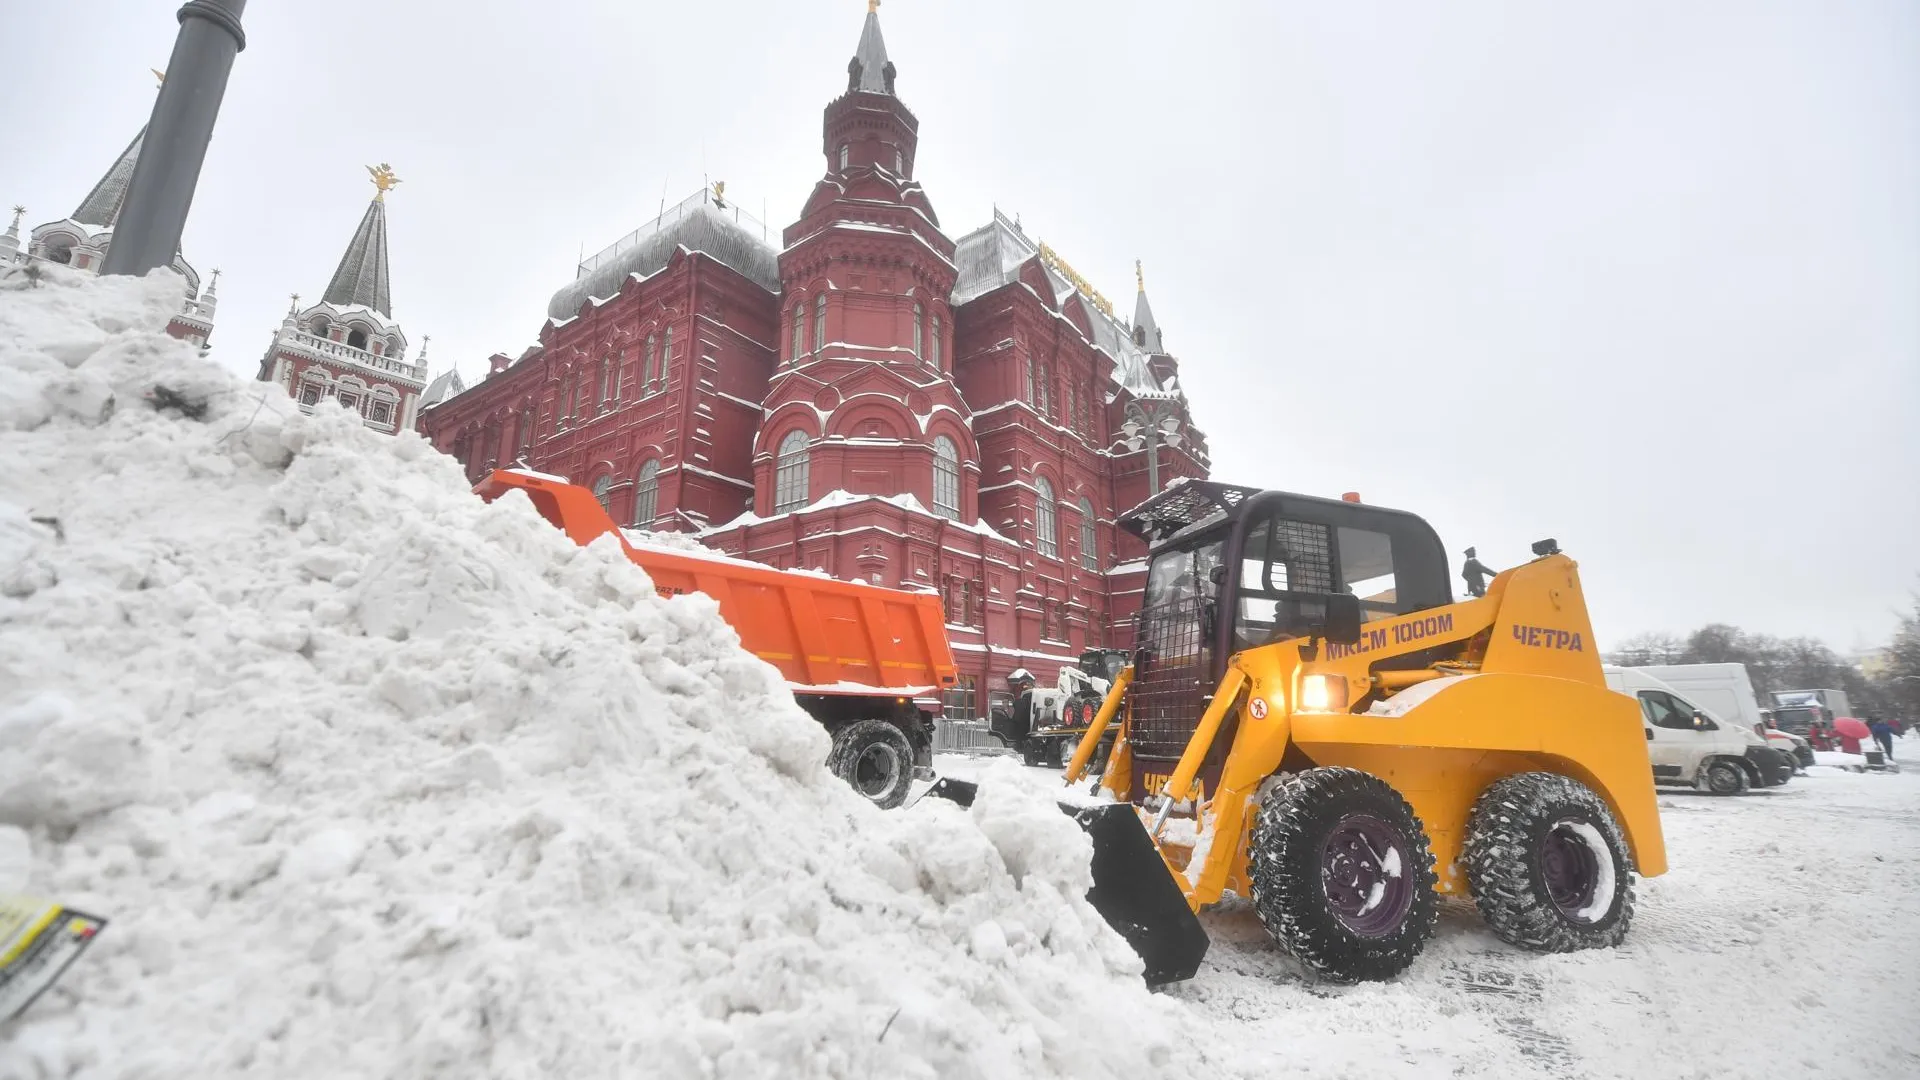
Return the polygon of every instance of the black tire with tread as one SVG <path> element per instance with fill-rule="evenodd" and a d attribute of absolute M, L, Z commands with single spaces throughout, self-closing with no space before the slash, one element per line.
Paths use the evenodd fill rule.
<path fill-rule="evenodd" d="M 1554 773 L 1530 772 L 1508 776 L 1490 786 L 1477 800 L 1469 818 L 1467 836 L 1461 859 L 1474 900 L 1483 920 L 1503 941 L 1535 951 L 1560 952 L 1618 946 L 1630 928 L 1635 900 L 1633 863 L 1616 820 L 1603 800 L 1579 781 Z M 1585 923 L 1563 914 L 1548 892 L 1537 854 L 1544 833 L 1565 820 L 1583 821 L 1600 832 L 1613 856 L 1614 900 L 1605 917 Z"/>
<path fill-rule="evenodd" d="M 827 763 L 829 770 L 882 809 L 893 809 L 903 804 L 910 792 L 913 778 L 914 756 L 911 742 L 901 728 L 883 719 L 865 719 L 841 728 L 835 735 Z M 878 793 L 863 792 L 854 773 L 865 754 L 883 747 L 892 751 L 895 759 L 895 775 L 892 783 Z"/>
<path fill-rule="evenodd" d="M 1702 767 L 1701 774 L 1704 790 L 1714 795 L 1728 797 L 1745 794 L 1749 789 L 1750 781 L 1744 765 L 1729 758 L 1717 758 L 1709 761 Z M 1732 779 L 1716 782 L 1716 776 Z"/>
<path fill-rule="evenodd" d="M 1315 768 L 1283 777 L 1265 796 L 1250 841 L 1249 867 L 1254 905 L 1262 923 L 1278 945 L 1320 976 L 1340 982 L 1388 979 L 1405 970 L 1420 955 L 1435 926 L 1437 914 L 1433 857 L 1424 828 L 1405 799 L 1381 778 L 1350 768 Z M 1410 908 L 1399 925 L 1389 934 L 1370 938 L 1348 928 L 1331 908 L 1323 881 L 1322 850 L 1337 825 L 1354 814 L 1372 815 L 1399 832 L 1405 841 L 1414 878 Z"/>

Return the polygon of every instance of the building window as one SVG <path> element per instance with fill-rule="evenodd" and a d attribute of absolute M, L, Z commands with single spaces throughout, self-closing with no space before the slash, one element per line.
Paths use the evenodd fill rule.
<path fill-rule="evenodd" d="M 954 685 L 944 690 L 942 696 L 943 718 L 950 720 L 972 720 L 977 718 L 976 679 L 969 675 L 962 675 L 957 677 Z"/>
<path fill-rule="evenodd" d="M 1030 405 L 1034 403 L 1036 382 L 1035 375 L 1035 364 L 1032 356 L 1029 352 L 1025 358 L 1025 389 L 1024 400 Z"/>
<path fill-rule="evenodd" d="M 299 403 L 303 406 L 312 406 L 317 405 L 324 395 L 324 388 L 320 383 L 312 381 L 304 381 L 301 386 L 299 394 Z"/>
<path fill-rule="evenodd" d="M 592 486 L 592 493 L 603 509 L 611 516 L 610 492 L 613 481 L 611 475 L 602 475 Z"/>
<path fill-rule="evenodd" d="M 791 359 L 796 361 L 803 355 L 804 347 L 805 312 L 803 304 L 796 304 L 792 312 L 793 324 L 791 334 Z"/>
<path fill-rule="evenodd" d="M 841 171 L 845 171 L 849 167 L 850 155 L 850 146 L 843 143 L 839 149 L 839 162 L 838 166 Z"/>
<path fill-rule="evenodd" d="M 945 612 L 946 622 L 953 625 L 969 625 L 968 618 L 971 611 L 971 581 L 958 577 L 950 577 L 947 581 Z"/>
<path fill-rule="evenodd" d="M 1052 407 L 1052 396 L 1050 392 L 1051 372 L 1047 366 L 1043 365 L 1039 368 L 1038 391 L 1038 411 L 1044 416 L 1052 417 L 1054 415 Z"/>
<path fill-rule="evenodd" d="M 924 314 L 922 305 L 917 302 L 913 306 L 913 352 L 916 359 L 924 358 Z"/>
<path fill-rule="evenodd" d="M 933 507 L 936 514 L 954 520 L 960 520 L 960 470 L 956 444 L 949 438 L 941 434 L 934 441 Z"/>
<path fill-rule="evenodd" d="M 573 399 L 572 415 L 578 420 L 590 417 L 589 400 L 591 392 L 591 382 L 590 377 L 584 373 L 576 374 L 573 385 L 574 390 Z"/>
<path fill-rule="evenodd" d="M 609 359 L 603 358 L 601 365 L 600 391 L 598 404 L 601 412 L 606 411 L 615 393 L 614 386 L 617 379 L 617 369 Z"/>
<path fill-rule="evenodd" d="M 895 147 L 895 173 L 901 177 L 905 177 L 904 156 L 903 152 L 900 147 Z"/>
<path fill-rule="evenodd" d="M 360 400 L 360 393 L 341 390 L 336 396 L 341 405 L 358 412 Z"/>
<path fill-rule="evenodd" d="M 1038 551 L 1045 557 L 1058 558 L 1056 535 L 1056 507 L 1053 487 L 1045 477 L 1037 477 L 1035 483 L 1037 503 L 1035 520 Z"/>
<path fill-rule="evenodd" d="M 393 422 L 393 402 L 375 397 L 370 404 L 369 418 L 376 424 L 389 425 Z"/>
<path fill-rule="evenodd" d="M 365 331 L 357 328 L 350 331 L 346 342 L 352 348 L 363 350 L 368 348 L 368 336 Z"/>
<path fill-rule="evenodd" d="M 775 499 L 773 513 L 784 513 L 804 507 L 808 503 L 809 475 L 809 438 L 803 431 L 792 431 L 781 441 L 776 461 Z"/>
<path fill-rule="evenodd" d="M 1041 635 L 1042 639 L 1057 642 L 1065 641 L 1064 622 L 1062 606 L 1057 600 L 1043 600 Z"/>
<path fill-rule="evenodd" d="M 813 347 L 817 351 L 825 347 L 826 339 L 827 295 L 823 292 L 818 295 L 815 305 Z"/>
<path fill-rule="evenodd" d="M 1083 497 L 1078 501 L 1081 515 L 1080 536 L 1080 562 L 1083 568 L 1090 571 L 1098 571 L 1100 567 L 1098 553 L 1097 525 L 1093 506 L 1087 498 Z"/>
<path fill-rule="evenodd" d="M 932 327 L 930 347 L 931 351 L 931 362 L 937 371 L 944 371 L 942 364 L 942 335 L 943 329 L 941 317 L 936 314 L 932 320 Z"/>
<path fill-rule="evenodd" d="M 316 318 L 311 325 L 310 332 L 315 336 L 323 339 L 328 338 L 330 326 L 329 322 L 324 318 Z"/>
<path fill-rule="evenodd" d="M 660 466 L 657 460 L 644 463 L 637 475 L 632 516 L 633 527 L 645 529 L 650 527 L 657 514 L 658 476 Z"/>

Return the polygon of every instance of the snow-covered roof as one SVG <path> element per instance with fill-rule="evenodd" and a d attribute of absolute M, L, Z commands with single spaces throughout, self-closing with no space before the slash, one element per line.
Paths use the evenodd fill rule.
<path fill-rule="evenodd" d="M 432 407 L 464 392 L 466 387 L 457 370 L 450 369 L 431 381 L 422 393 L 420 403 L 422 409 Z"/>
<path fill-rule="evenodd" d="M 1038 245 L 996 209 L 993 222 L 959 239 L 954 261 L 960 271 L 949 301 L 957 307 L 1018 280 L 1020 268 L 1040 254 Z M 1087 303 L 1095 346 L 1115 358 L 1115 381 L 1133 392 L 1162 390 L 1148 363 L 1148 353 L 1133 343 L 1131 328 Z M 1042 268 L 1054 291 L 1054 303 L 1063 303 L 1077 291 L 1074 285 L 1043 262 Z"/>
<path fill-rule="evenodd" d="M 779 293 L 778 250 L 761 224 L 732 204 L 721 205 L 704 189 L 581 264 L 575 281 L 556 292 L 549 303 L 549 317 L 557 322 L 577 316 L 582 306 L 592 299 L 604 300 L 617 295 L 629 276 L 647 277 L 665 268 L 678 248 L 709 255 L 774 293 Z"/>
<path fill-rule="evenodd" d="M 868 502 L 881 502 L 921 516 L 946 520 L 951 526 L 1012 544 L 1010 540 L 981 519 L 970 525 L 933 513 L 911 493 L 886 496 L 868 494 L 858 495 L 837 488 L 800 509 L 763 517 L 748 511 L 722 524 L 701 530 L 699 535 L 705 536 L 733 530 L 738 528 L 779 520 L 793 515 Z"/>

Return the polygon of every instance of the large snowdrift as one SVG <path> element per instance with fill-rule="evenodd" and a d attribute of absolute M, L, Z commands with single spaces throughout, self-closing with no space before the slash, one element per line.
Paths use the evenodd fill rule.
<path fill-rule="evenodd" d="M 55 272 L 41 288 L 0 293 L 0 785 L 0 881 L 112 918 L 111 928 L 57 990 L 0 1033 L 0 1077 L 876 1077 L 1153 1076 L 1184 1068 L 1171 1037 L 1185 1008 L 1139 987 L 1137 960 L 1086 904 L 1087 840 L 1046 798 L 990 776 L 976 806 L 877 812 L 823 770 L 827 739 L 699 596 L 664 602 L 611 542 L 576 549 L 516 495 L 489 507 L 469 495 L 458 467 L 414 436 L 380 437 L 332 407 L 303 417 L 278 388 L 235 380 L 157 331 L 179 297 L 174 280 L 85 279 Z"/>

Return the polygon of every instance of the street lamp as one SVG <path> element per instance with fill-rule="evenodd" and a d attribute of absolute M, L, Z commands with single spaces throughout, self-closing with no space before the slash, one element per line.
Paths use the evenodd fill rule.
<path fill-rule="evenodd" d="M 164 80 L 114 227 L 113 239 L 102 268 L 103 274 L 141 276 L 155 268 L 173 263 L 235 57 L 246 43 L 240 20 L 247 0 L 190 0 L 177 12 L 180 28 Z"/>
<path fill-rule="evenodd" d="M 1147 450 L 1149 496 L 1159 493 L 1158 449 L 1161 444 L 1177 449 L 1185 439 L 1179 430 L 1180 418 L 1176 400 L 1173 396 L 1160 397 L 1134 397 L 1128 401 L 1121 430 L 1125 436 L 1124 444 L 1131 450 Z"/>

